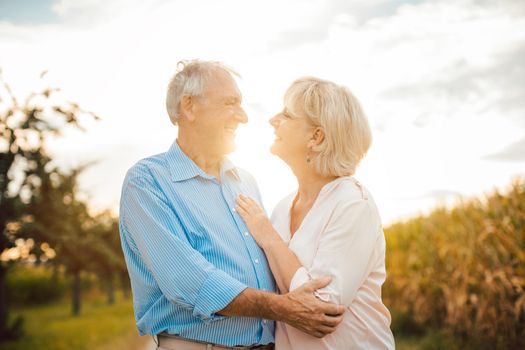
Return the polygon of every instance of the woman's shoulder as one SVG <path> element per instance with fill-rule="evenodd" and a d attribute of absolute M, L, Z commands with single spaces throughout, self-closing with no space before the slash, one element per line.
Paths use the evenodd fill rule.
<path fill-rule="evenodd" d="M 326 196 L 330 201 L 334 203 L 338 203 L 342 202 L 345 203 L 359 201 L 365 201 L 372 200 L 371 194 L 367 188 L 359 181 L 353 177 L 349 176 L 343 176 L 345 177 L 340 177 L 333 181 L 332 186 L 326 188 Z"/>
<path fill-rule="evenodd" d="M 334 212 L 338 212 L 343 217 L 349 218 L 358 215 L 359 217 L 365 213 L 368 220 L 372 219 L 378 222 L 380 226 L 382 225 L 379 211 L 369 190 L 358 180 L 352 177 L 343 177 L 331 193 L 332 198 L 328 199 L 332 202 Z"/>

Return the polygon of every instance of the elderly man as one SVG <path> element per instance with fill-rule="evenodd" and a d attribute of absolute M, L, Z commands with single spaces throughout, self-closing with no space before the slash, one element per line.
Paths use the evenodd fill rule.
<path fill-rule="evenodd" d="M 242 193 L 261 201 L 256 182 L 248 173 L 235 166 L 224 156 L 235 149 L 234 140 L 237 125 L 247 122 L 247 116 L 241 106 L 241 95 L 229 68 L 217 62 L 192 61 L 182 63 L 183 66 L 170 82 L 167 95 L 167 108 L 171 121 L 178 126 L 178 137 L 167 152 L 141 160 L 128 171 L 123 186 L 120 211 L 120 230 L 122 245 L 132 284 L 135 318 L 140 334 L 158 335 L 159 345 L 161 349 L 214 349 L 235 348 L 273 349 L 275 320 L 283 321 L 318 338 L 333 332 L 342 319 L 343 307 L 318 300 L 312 293 L 329 283 L 329 278 L 311 281 L 295 291 L 282 295 L 276 294 L 275 284 L 265 256 L 234 209 L 237 196 Z"/>

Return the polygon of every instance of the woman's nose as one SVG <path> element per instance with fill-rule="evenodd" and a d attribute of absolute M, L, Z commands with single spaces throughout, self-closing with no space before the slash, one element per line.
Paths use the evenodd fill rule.
<path fill-rule="evenodd" d="M 278 114 L 274 116 L 269 119 L 269 123 L 275 128 L 277 128 L 279 124 L 279 119 L 278 121 L 279 116 Z"/>

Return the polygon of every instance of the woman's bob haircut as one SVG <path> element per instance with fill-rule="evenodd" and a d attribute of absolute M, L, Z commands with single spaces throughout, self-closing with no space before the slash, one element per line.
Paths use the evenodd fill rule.
<path fill-rule="evenodd" d="M 359 163 L 369 149 L 372 139 L 370 127 L 367 119 L 357 98 L 346 87 L 338 85 L 332 82 L 313 77 L 303 77 L 293 82 L 286 92 L 284 98 L 285 108 L 293 115 L 306 117 L 312 125 L 323 129 L 325 136 L 321 143 L 312 149 L 312 163 L 316 171 L 323 176 L 350 176 L 354 174 Z"/>

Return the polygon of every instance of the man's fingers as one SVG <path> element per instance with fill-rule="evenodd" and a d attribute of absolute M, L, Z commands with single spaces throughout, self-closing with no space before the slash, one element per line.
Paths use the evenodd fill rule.
<path fill-rule="evenodd" d="M 325 315 L 329 316 L 330 317 L 341 317 L 344 313 L 346 309 L 345 305 L 340 305 L 331 303 L 323 302 L 322 308 L 321 309 Z"/>
<path fill-rule="evenodd" d="M 319 327 L 319 330 L 325 335 L 329 334 L 335 331 L 337 327 L 327 326 L 324 325 Z"/>
<path fill-rule="evenodd" d="M 320 327 L 316 327 L 316 329 L 310 333 L 312 335 L 318 338 L 321 338 L 327 335 L 328 334 L 333 333 L 336 329 L 335 327 L 323 326 L 318 326 Z"/>
<path fill-rule="evenodd" d="M 343 315 L 334 316 L 326 315 L 323 321 L 323 324 L 330 327 L 335 327 L 339 325 L 342 321 L 344 317 Z"/>

